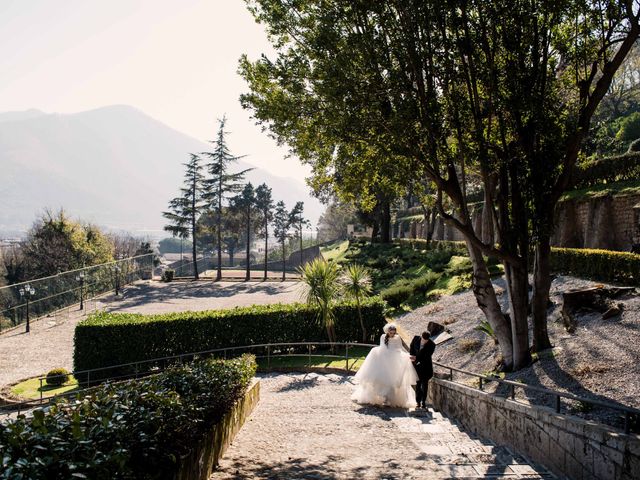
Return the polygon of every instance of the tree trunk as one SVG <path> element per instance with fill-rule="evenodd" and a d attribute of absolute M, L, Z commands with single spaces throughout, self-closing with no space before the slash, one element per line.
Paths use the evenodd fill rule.
<path fill-rule="evenodd" d="M 268 226 L 267 213 L 265 209 L 265 243 L 264 264 L 264 276 L 263 280 L 266 281 L 267 279 L 267 272 L 268 250 Z"/>
<path fill-rule="evenodd" d="M 548 334 L 547 325 L 547 312 L 551 282 L 550 271 L 550 240 L 549 236 L 545 235 L 539 237 L 535 247 L 533 296 L 531 302 L 532 306 L 533 328 L 533 350 L 537 352 L 543 350 L 548 349 L 552 347 Z"/>
<path fill-rule="evenodd" d="M 191 217 L 192 223 L 192 240 L 193 244 L 192 247 L 193 261 L 194 277 L 197 281 L 199 278 L 198 267 L 197 267 L 196 244 L 196 212 L 195 208 L 196 204 L 195 195 L 195 185 L 194 188 L 194 194 L 192 198 L 192 219 Z"/>
<path fill-rule="evenodd" d="M 217 226 L 217 238 L 218 242 L 217 255 L 217 270 L 216 281 L 220 281 L 222 277 L 222 237 L 221 226 L 222 218 L 221 220 L 222 208 L 222 181 L 220 176 L 218 191 L 218 195 L 217 216 L 216 220 Z"/>
<path fill-rule="evenodd" d="M 286 277 L 286 259 L 285 255 L 286 251 L 285 245 L 285 241 L 283 239 L 282 244 L 282 281 L 284 281 Z"/>
<path fill-rule="evenodd" d="M 374 222 L 372 228 L 371 242 L 374 243 L 379 231 L 379 226 L 378 222 Z"/>
<path fill-rule="evenodd" d="M 234 261 L 235 247 L 229 247 L 229 257 L 230 267 L 233 267 L 234 263 Z"/>
<path fill-rule="evenodd" d="M 528 321 L 528 274 L 526 265 L 516 265 L 504 262 L 509 298 L 513 349 L 513 369 L 518 370 L 527 366 L 531 360 L 529 348 Z"/>
<path fill-rule="evenodd" d="M 358 295 L 356 295 L 356 301 L 359 319 L 362 331 L 362 343 L 366 343 L 367 339 L 367 334 L 365 326 L 363 320 L 362 316 L 360 303 L 360 299 Z"/>
<path fill-rule="evenodd" d="M 249 281 L 251 276 L 250 265 L 250 253 L 251 231 L 251 220 L 250 207 L 248 207 L 247 212 L 247 235 L 246 258 L 246 270 L 245 281 Z"/>
<path fill-rule="evenodd" d="M 473 267 L 473 290 L 476 301 L 493 330 L 502 354 L 504 368 L 510 371 L 513 367 L 513 341 L 510 323 L 503 313 L 500 305 L 497 299 L 482 252 L 469 242 L 466 243 L 469 251 Z"/>
<path fill-rule="evenodd" d="M 300 238 L 299 237 L 300 245 L 300 265 L 298 266 L 302 267 L 303 263 L 303 248 L 302 229 L 302 222 L 301 220 L 299 228 L 299 232 Z"/>
<path fill-rule="evenodd" d="M 382 206 L 381 235 L 381 243 L 391 243 L 391 223 L 390 202 L 385 200 Z"/>

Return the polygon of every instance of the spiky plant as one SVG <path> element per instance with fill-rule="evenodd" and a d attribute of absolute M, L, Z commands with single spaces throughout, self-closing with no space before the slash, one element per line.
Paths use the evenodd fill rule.
<path fill-rule="evenodd" d="M 347 266 L 345 271 L 341 277 L 341 282 L 346 296 L 355 299 L 362 333 L 362 341 L 364 344 L 367 340 L 367 333 L 362 316 L 361 309 L 361 300 L 369 295 L 372 290 L 371 276 L 367 268 L 357 263 L 352 263 Z"/>
<path fill-rule="evenodd" d="M 327 332 L 329 342 L 335 343 L 336 339 L 334 320 L 334 316 L 332 308 L 340 293 L 339 270 L 336 264 L 330 263 L 321 258 L 317 258 L 311 262 L 304 264 L 298 268 L 304 288 L 303 293 L 304 300 L 309 304 L 317 306 L 319 309 L 318 317 L 320 322 Z"/>

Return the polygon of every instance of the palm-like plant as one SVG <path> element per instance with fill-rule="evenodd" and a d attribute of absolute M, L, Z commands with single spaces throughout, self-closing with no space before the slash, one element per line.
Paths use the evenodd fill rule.
<path fill-rule="evenodd" d="M 371 276 L 367 268 L 357 263 L 352 263 L 347 266 L 345 271 L 341 278 L 341 282 L 343 286 L 346 296 L 355 299 L 360 323 L 362 331 L 362 341 L 364 344 L 367 340 L 367 332 L 363 320 L 361 310 L 361 300 L 369 295 L 372 290 Z"/>
<path fill-rule="evenodd" d="M 303 297 L 308 304 L 319 307 L 319 320 L 327 332 L 329 342 L 335 343 L 336 339 L 334 320 L 334 316 L 332 308 L 340 293 L 341 288 L 339 280 L 339 271 L 336 264 L 328 262 L 321 258 L 317 258 L 311 262 L 304 264 L 298 268 L 304 286 Z"/>

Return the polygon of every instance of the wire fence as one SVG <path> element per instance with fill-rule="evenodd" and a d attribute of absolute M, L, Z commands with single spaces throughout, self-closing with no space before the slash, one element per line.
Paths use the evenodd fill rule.
<path fill-rule="evenodd" d="M 25 324 L 27 331 L 31 322 L 43 317 L 62 315 L 70 315 L 71 310 L 76 308 L 84 310 L 95 306 L 95 298 L 110 291 L 119 294 L 122 287 L 138 280 L 152 278 L 154 266 L 154 253 L 121 259 L 103 264 L 64 272 L 51 276 L 15 284 L 0 288 L 0 332 Z"/>

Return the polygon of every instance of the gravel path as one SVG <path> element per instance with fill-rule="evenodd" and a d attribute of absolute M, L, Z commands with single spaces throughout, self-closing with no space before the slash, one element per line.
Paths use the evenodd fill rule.
<path fill-rule="evenodd" d="M 540 359 L 530 367 L 516 372 L 507 374 L 507 378 L 572 393 L 590 398 L 617 402 L 640 409 L 640 294 L 630 295 L 619 300 L 625 305 L 622 315 L 603 321 L 600 314 L 585 312 L 578 317 L 578 328 L 574 334 L 567 333 L 561 321 L 560 310 L 562 306 L 561 292 L 573 289 L 594 286 L 595 282 L 560 275 L 552 282 L 551 299 L 554 305 L 550 308 L 548 328 L 553 351 L 543 352 Z M 477 306 L 471 290 L 459 294 L 443 298 L 436 302 L 419 308 L 395 320 L 409 334 L 421 332 L 430 320 L 445 324 L 455 338 L 438 346 L 433 358 L 442 363 L 484 374 L 495 369 L 498 350 L 492 339 L 474 329 L 484 317 Z M 617 414 L 602 410 L 584 411 L 584 405 L 568 403 L 569 410 L 584 417 L 603 420 L 617 425 L 620 421 Z M 508 300 L 503 279 L 498 279 L 494 282 L 504 311 L 508 311 Z M 520 394 L 519 399 L 550 406 L 552 399 Z M 475 346 L 468 341 L 475 340 Z"/>
<path fill-rule="evenodd" d="M 158 313 L 167 312 L 229 308 L 257 304 L 280 303 L 289 303 L 299 300 L 299 284 L 294 282 L 226 282 L 214 283 L 210 281 L 164 283 L 147 281 L 127 286 L 123 294 L 117 298 L 111 295 L 87 302 L 86 310 L 102 309 L 121 312 Z M 75 326 L 84 316 L 76 307 L 56 315 L 32 322 L 30 334 L 24 334 L 24 326 L 0 335 L 0 387 L 31 377 L 43 374 L 54 367 L 63 367 L 72 370 L 73 337 Z"/>
<path fill-rule="evenodd" d="M 519 478 L 553 478 L 538 467 L 532 467 L 521 457 L 504 448 L 469 435 L 440 414 L 430 410 L 409 411 L 358 405 L 349 400 L 353 387 L 351 376 L 300 374 L 273 374 L 261 376 L 260 402 L 227 451 L 212 479 L 239 479 L 258 478 L 281 479 L 354 479 Z"/>

